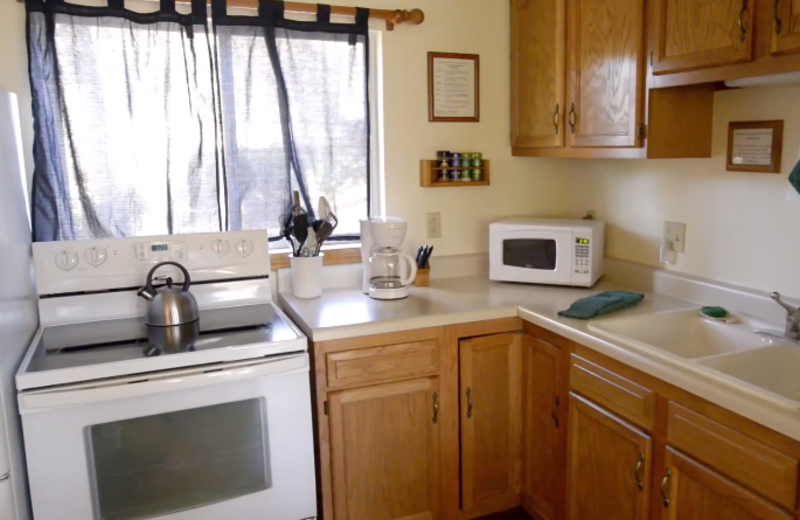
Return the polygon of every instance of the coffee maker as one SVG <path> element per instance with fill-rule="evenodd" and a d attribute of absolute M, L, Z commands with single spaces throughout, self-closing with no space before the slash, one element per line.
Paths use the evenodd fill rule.
<path fill-rule="evenodd" d="M 417 265 L 412 257 L 399 249 L 406 235 L 407 223 L 402 219 L 391 217 L 375 217 L 369 220 L 361 220 L 362 261 L 364 268 L 363 291 L 372 298 L 382 300 L 389 300 L 405 298 L 409 295 L 408 288 L 415 279 L 417 272 Z"/>

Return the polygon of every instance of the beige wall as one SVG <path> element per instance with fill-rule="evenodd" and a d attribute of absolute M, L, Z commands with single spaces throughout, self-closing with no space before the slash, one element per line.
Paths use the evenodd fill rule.
<path fill-rule="evenodd" d="M 567 164 L 552 161 L 512 158 L 509 143 L 509 2 L 490 0 L 346 0 L 335 3 L 389 9 L 421 7 L 426 13 L 426 22 L 419 27 L 402 26 L 383 34 L 385 155 L 387 213 L 409 219 L 408 249 L 427 242 L 436 244 L 437 254 L 460 254 L 487 251 L 487 222 L 510 214 L 557 214 L 563 209 L 567 186 L 557 172 Z M 478 124 L 429 123 L 427 111 L 427 51 L 474 53 L 481 55 L 482 119 Z M 21 94 L 26 151 L 30 149 L 30 116 L 24 36 L 24 7 L 12 0 L 1 0 L 0 5 L 0 86 Z M 419 159 L 434 158 L 439 149 L 483 152 L 484 157 L 492 160 L 493 186 L 486 188 L 424 189 L 419 186 Z M 431 241 L 426 240 L 425 212 L 442 212 L 443 239 Z M 383 24 L 375 22 L 374 28 L 382 28 Z"/>
<path fill-rule="evenodd" d="M 607 246 L 607 255 L 658 266 L 658 249 L 664 219 L 687 223 L 686 253 L 679 256 L 678 264 L 671 268 L 677 271 L 768 291 L 776 290 L 800 298 L 800 196 L 788 185 L 787 178 L 797 161 L 800 148 L 800 86 L 721 91 L 716 94 L 713 158 L 693 160 L 612 161 L 569 161 L 575 200 L 571 203 L 575 212 L 591 205 L 610 225 Z M 778 175 L 727 172 L 725 168 L 728 121 L 785 119 L 785 129 L 782 173 Z"/>

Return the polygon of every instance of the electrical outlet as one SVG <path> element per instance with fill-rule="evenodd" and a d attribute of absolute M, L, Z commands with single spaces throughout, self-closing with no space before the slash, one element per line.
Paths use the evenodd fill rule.
<path fill-rule="evenodd" d="M 664 230 L 663 234 L 664 240 L 671 240 L 674 248 L 677 253 L 685 253 L 685 242 L 686 224 L 677 222 L 665 221 L 664 224 Z"/>
<path fill-rule="evenodd" d="M 427 213 L 427 239 L 439 239 L 442 237 L 441 220 L 441 214 L 439 211 L 434 213 Z"/>

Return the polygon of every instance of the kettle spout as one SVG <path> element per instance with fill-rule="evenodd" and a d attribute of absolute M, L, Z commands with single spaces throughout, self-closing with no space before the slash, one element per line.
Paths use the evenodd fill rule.
<path fill-rule="evenodd" d="M 148 287 L 141 287 L 137 293 L 138 295 L 148 301 L 152 301 L 155 297 L 155 294 L 148 289 Z"/>

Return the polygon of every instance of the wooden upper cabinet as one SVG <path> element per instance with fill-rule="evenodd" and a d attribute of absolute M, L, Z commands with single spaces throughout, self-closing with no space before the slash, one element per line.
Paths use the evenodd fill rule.
<path fill-rule="evenodd" d="M 565 27 L 566 0 L 511 0 L 512 41 L 511 46 L 512 72 L 511 91 L 512 146 L 524 148 L 548 148 L 564 146 L 565 49 L 566 39 Z"/>
<path fill-rule="evenodd" d="M 519 499 L 521 474 L 521 338 L 522 334 L 498 334 L 460 341 L 461 436 L 462 496 L 462 511 L 492 509 L 492 504 L 502 504 Z"/>
<path fill-rule="evenodd" d="M 696 461 L 668 447 L 666 458 L 666 475 L 658 475 L 661 480 L 661 494 L 657 499 L 662 502 L 662 520 L 721 520 L 792 520 L 794 516 Z"/>
<path fill-rule="evenodd" d="M 335 520 L 434 520 L 439 518 L 440 485 L 439 466 L 439 442 L 438 377 L 422 379 L 331 393 L 329 399 L 329 419 L 332 448 L 332 474 L 334 513 Z"/>
<path fill-rule="evenodd" d="M 800 0 L 772 0 L 774 9 L 772 49 L 772 54 L 778 54 L 791 53 L 800 51 Z"/>
<path fill-rule="evenodd" d="M 530 508 L 543 520 L 555 520 L 563 517 L 562 509 L 563 505 L 562 494 L 565 475 L 565 445 L 567 425 L 563 419 L 567 404 L 564 396 L 560 395 L 561 387 L 561 349 L 536 337 L 526 335 L 523 339 L 523 456 L 524 465 L 522 494 L 526 507 Z"/>
<path fill-rule="evenodd" d="M 572 147 L 631 147 L 642 145 L 638 136 L 638 126 L 643 122 L 644 74 L 644 0 L 570 0 L 567 7 L 568 19 L 568 61 L 570 73 L 567 115 L 568 144 Z"/>
<path fill-rule="evenodd" d="M 647 520 L 649 516 L 649 498 L 651 486 L 651 468 L 652 440 L 648 435 L 579 396 L 570 393 L 567 497 L 567 519 L 572 520 L 592 520 L 603 519 L 626 520 Z M 696 520 L 694 516 L 684 516 L 680 518 Z"/>
<path fill-rule="evenodd" d="M 716 67 L 750 61 L 753 53 L 753 16 L 756 0 L 654 0 L 654 26 L 656 44 L 653 59 L 653 74 L 671 73 Z"/>

